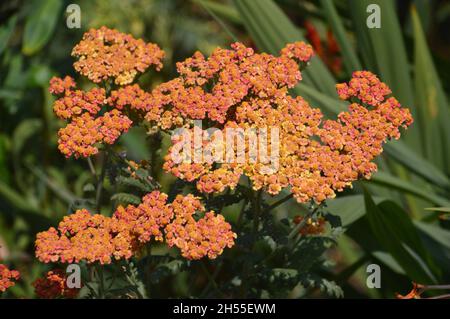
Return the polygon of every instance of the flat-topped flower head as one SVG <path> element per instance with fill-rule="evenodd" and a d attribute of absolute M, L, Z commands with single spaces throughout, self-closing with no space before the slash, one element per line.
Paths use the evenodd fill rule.
<path fill-rule="evenodd" d="M 20 279 L 20 273 L 17 271 L 8 269 L 4 264 L 0 264 L 0 293 L 5 291 L 9 288 L 14 286 L 16 281 Z"/>
<path fill-rule="evenodd" d="M 65 90 L 63 96 L 56 100 L 53 106 L 53 111 L 59 118 L 64 120 L 68 120 L 81 115 L 84 113 L 88 113 L 91 115 L 96 115 L 101 109 L 102 105 L 104 105 L 106 99 L 105 90 L 102 88 L 93 88 L 87 92 L 80 90 Z"/>
<path fill-rule="evenodd" d="M 127 132 L 131 126 L 132 121 L 125 115 L 116 109 L 106 113 L 102 116 L 95 118 L 88 113 L 84 113 L 80 116 L 75 118 L 65 127 L 58 131 L 58 149 L 67 157 L 74 155 L 76 158 L 81 157 L 88 157 L 98 153 L 98 144 L 104 143 L 107 144 L 112 144 L 120 137 L 122 133 Z"/>
<path fill-rule="evenodd" d="M 142 197 L 142 203 L 136 206 L 130 205 L 126 207 L 119 206 L 111 218 L 98 214 L 92 215 L 86 210 L 78 210 L 74 214 L 64 217 L 56 229 L 52 227 L 48 230 L 37 234 L 35 255 L 39 260 L 46 263 L 55 262 L 68 263 L 84 261 L 90 263 L 108 264 L 118 259 L 128 259 L 137 253 L 145 243 L 149 242 L 153 239 L 161 242 L 165 240 L 170 247 L 175 246 L 179 248 L 186 259 L 199 259 L 204 257 L 215 258 L 222 253 L 224 248 L 233 246 L 236 234 L 232 232 L 230 224 L 226 222 L 222 215 L 215 215 L 213 211 L 206 213 L 203 217 L 193 216 L 197 213 L 205 213 L 205 208 L 198 199 L 192 195 L 178 195 L 172 203 L 167 203 L 168 195 L 158 191 L 154 191 Z"/>
<path fill-rule="evenodd" d="M 104 26 L 99 29 L 92 29 L 85 33 L 82 40 L 73 48 L 72 55 L 78 59 L 74 64 L 75 70 L 81 74 L 89 78 L 92 82 L 97 83 L 112 78 L 117 85 L 125 85 L 131 83 L 139 72 L 144 72 L 148 67 L 153 65 L 159 71 L 162 67 L 162 60 L 164 57 L 164 52 L 156 44 L 150 43 L 146 43 L 141 39 L 135 39 L 129 34 L 125 34 L 113 29 Z"/>
<path fill-rule="evenodd" d="M 60 269 L 55 269 L 46 273 L 45 276 L 34 281 L 33 285 L 37 296 L 42 299 L 49 299 L 66 298 L 71 299 L 76 298 L 78 294 L 80 289 L 76 288 L 69 288 L 67 284 L 67 275 L 64 270 Z"/>
<path fill-rule="evenodd" d="M 237 236 L 231 229 L 231 225 L 227 223 L 222 215 L 215 215 L 213 211 L 208 212 L 202 217 L 197 220 L 193 217 L 197 213 L 206 211 L 199 199 L 191 195 L 184 196 L 179 194 L 172 204 L 175 218 L 165 229 L 167 243 L 170 247 L 175 246 L 179 248 L 183 257 L 192 260 L 200 259 L 206 257 L 214 259 L 221 254 L 226 247 L 231 248 L 234 244 L 234 240 Z"/>
<path fill-rule="evenodd" d="M 408 109 L 402 107 L 394 97 L 387 97 L 391 90 L 375 76 L 369 72 L 356 72 L 348 84 L 338 85 L 337 89 L 342 98 L 358 98 L 362 104 L 354 103 L 348 106 L 348 111 L 340 113 L 337 120 L 323 120 L 323 113 L 318 109 L 312 108 L 307 101 L 300 97 L 291 97 L 286 89 L 289 81 L 276 82 L 286 84 L 274 90 L 267 90 L 271 83 L 264 84 L 265 88 L 235 104 L 227 112 L 227 121 L 223 124 L 215 124 L 223 137 L 219 142 L 203 138 L 209 134 L 198 127 L 186 128 L 183 133 L 174 135 L 163 168 L 177 177 L 197 184 L 197 189 L 206 193 L 223 192 L 228 186 L 232 189 L 238 184 L 241 174 L 249 177 L 255 190 L 263 189 L 271 195 L 275 195 L 285 188 L 289 188 L 298 202 L 307 202 L 313 200 L 317 203 L 336 196 L 336 192 L 350 186 L 357 179 L 370 177 L 377 167 L 373 161 L 375 157 L 381 154 L 383 143 L 392 138 L 400 138 L 400 127 L 407 128 L 413 121 Z M 260 149 L 266 149 L 267 157 L 275 156 L 275 161 L 268 163 L 263 161 L 263 157 L 255 157 L 252 151 L 257 142 Z M 220 149 L 218 160 L 211 161 L 201 153 L 203 149 Z M 179 152 L 184 152 L 183 137 L 186 131 L 191 138 L 187 143 L 190 154 L 179 157 Z M 223 151 L 231 146 L 234 155 L 240 152 L 244 155 L 239 161 L 236 156 L 229 161 Z M 269 58 L 263 55 L 252 60 L 254 54 L 241 63 L 252 61 L 258 65 Z M 240 133 L 228 140 L 227 129 L 232 129 Z M 195 130 L 200 130 L 201 143 L 195 143 Z M 296 47 L 290 47 L 284 52 L 284 56 L 291 56 Z M 200 86 L 192 84 L 189 90 L 201 90 Z M 278 133 L 274 144 L 271 139 L 272 132 Z M 298 49 L 297 56 L 302 57 L 304 49 Z M 259 133 L 256 140 L 251 138 L 255 132 Z M 181 113 L 181 117 L 193 119 L 186 114 Z M 201 160 L 193 160 L 199 152 Z M 268 70 L 263 62 L 263 70 Z M 268 79 L 281 79 L 273 76 Z M 251 73 L 258 78 L 258 73 Z"/>
<path fill-rule="evenodd" d="M 139 242 L 144 243 L 149 242 L 152 237 L 157 241 L 163 241 L 163 235 L 162 230 L 171 220 L 173 216 L 173 212 L 170 206 L 166 205 L 167 199 L 167 195 L 158 191 L 154 191 L 144 196 L 140 205 L 136 206 L 130 205 L 125 208 L 120 205 L 114 214 L 114 218 L 128 225 L 133 235 L 136 236 Z"/>
<path fill-rule="evenodd" d="M 89 263 L 97 262 L 101 264 L 108 264 L 115 260 L 124 258 L 127 259 L 133 255 L 134 249 L 134 242 L 128 227 L 116 219 L 110 218 L 99 214 L 91 215 L 86 209 L 76 211 L 74 214 L 65 217 L 60 223 L 57 229 L 53 228 L 37 234 L 36 245 L 36 257 L 41 261 L 46 263 L 53 262 L 69 263 L 76 262 L 85 261 Z"/>
<path fill-rule="evenodd" d="M 152 100 L 162 113 L 159 125 L 165 129 L 182 126 L 192 120 L 208 119 L 222 126 L 228 119 L 233 118 L 234 108 L 251 96 L 272 100 L 286 94 L 288 88 L 292 88 L 302 77 L 297 62 L 306 62 L 312 57 L 312 47 L 302 42 L 297 42 L 285 48 L 278 57 L 267 54 L 259 54 L 239 43 L 232 44 L 230 50 L 219 48 L 215 49 L 210 57 L 206 58 L 199 52 L 182 62 L 177 63 L 177 69 L 180 76 L 155 88 L 152 92 Z M 155 120 L 154 111 L 147 118 Z"/>
<path fill-rule="evenodd" d="M 392 93 L 389 87 L 384 83 L 380 81 L 376 75 L 368 71 L 357 71 L 353 73 L 352 78 L 348 83 L 337 84 L 336 87 L 339 97 L 344 100 L 348 100 L 352 98 L 356 98 L 363 103 L 373 106 L 375 106 L 382 102 L 386 99 L 386 96 Z"/>
<path fill-rule="evenodd" d="M 55 95 L 59 95 L 71 90 L 76 87 L 76 84 L 73 78 L 69 76 L 67 76 L 62 79 L 57 77 L 52 77 L 50 80 L 49 92 Z"/>
<path fill-rule="evenodd" d="M 319 235 L 324 233 L 325 232 L 326 220 L 322 217 L 314 218 L 314 219 L 310 217 L 305 221 L 304 220 L 304 216 L 296 216 L 293 220 L 295 224 L 298 224 L 303 223 L 303 228 L 302 226 L 299 230 L 299 234 L 303 236 L 312 235 Z"/>
<path fill-rule="evenodd" d="M 74 79 L 69 76 L 62 78 L 54 77 L 50 80 L 49 91 L 58 97 L 53 106 L 54 113 L 61 119 L 69 122 L 66 127 L 59 131 L 58 149 L 67 157 L 87 157 L 98 153 L 98 146 L 103 143 L 108 144 L 114 144 L 121 134 L 128 131 L 132 124 L 128 115 L 151 121 L 159 120 L 162 110 L 159 105 L 151 98 L 150 94 L 142 90 L 137 84 L 129 85 L 139 72 L 144 72 L 148 67 L 154 65 L 158 71 L 162 66 L 162 60 L 165 54 L 157 45 L 134 38 L 130 35 L 121 33 L 116 30 L 103 27 L 99 29 L 92 29 L 84 34 L 82 41 L 73 48 L 72 55 L 78 58 L 74 65 L 75 70 L 86 76 L 95 83 L 99 83 L 102 87 L 94 87 L 87 91 L 77 89 Z M 104 82 L 112 78 L 116 84 L 126 86 L 113 89 Z"/>

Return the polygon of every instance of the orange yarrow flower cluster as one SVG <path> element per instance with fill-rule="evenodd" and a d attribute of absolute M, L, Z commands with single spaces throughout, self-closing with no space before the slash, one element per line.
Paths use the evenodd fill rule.
<path fill-rule="evenodd" d="M 376 106 L 385 101 L 386 97 L 387 96 L 392 93 L 389 87 L 384 83 L 379 80 L 377 76 L 372 73 L 368 71 L 358 71 L 354 72 L 351 80 L 347 83 L 342 83 L 336 85 L 337 92 L 340 98 L 344 100 L 348 100 L 352 98 L 355 98 L 362 102 L 371 106 Z"/>
<path fill-rule="evenodd" d="M 192 120 L 205 119 L 215 127 L 224 131 L 228 128 L 257 131 L 261 128 L 277 128 L 279 132 L 279 165 L 275 173 L 260 161 L 251 162 L 249 141 L 245 139 L 237 142 L 245 143 L 245 163 L 228 163 L 224 157 L 215 162 L 205 158 L 200 162 L 193 162 L 191 156 L 175 163 L 173 155 L 181 150 L 171 147 L 165 159 L 164 169 L 182 179 L 196 181 L 198 190 L 208 193 L 222 191 L 228 187 L 235 188 L 242 174 L 249 176 L 255 190 L 263 189 L 274 196 L 288 186 L 299 203 L 313 200 L 318 203 L 326 199 L 335 197 L 335 192 L 342 190 L 360 177 L 369 178 L 378 167 L 371 161 L 382 152 L 382 145 L 387 139 L 400 137 L 399 127 L 408 127 L 412 122 L 411 114 L 393 97 L 386 98 L 390 93 L 389 88 L 372 73 L 365 71 L 355 72 L 350 83 L 337 85 L 338 94 L 343 99 L 356 99 L 349 107 L 349 111 L 340 113 L 337 120 L 324 120 L 321 111 L 310 107 L 309 103 L 301 97 L 291 97 L 287 91 L 302 79 L 297 63 L 305 63 L 311 58 L 312 48 L 301 42 L 286 45 L 279 57 L 256 53 L 240 44 L 233 45 L 233 50 L 217 49 L 207 61 L 200 53 L 178 65 L 180 77 L 157 88 L 152 93 L 154 97 L 162 93 L 158 99 L 164 107 L 172 106 L 161 114 L 160 125 L 164 128 L 182 126 L 189 128 Z M 205 102 L 214 96 L 224 97 L 216 92 L 233 92 L 226 100 L 227 104 L 215 103 L 209 105 Z M 214 145 L 214 137 L 202 142 L 202 148 Z M 224 150 L 227 145 L 237 145 L 222 138 L 220 149 Z M 182 139 L 182 135 L 174 135 L 173 146 Z M 199 151 L 193 140 L 191 147 L 194 154 Z M 218 78 L 215 85 L 208 81 Z M 193 134 L 199 128 L 191 128 Z M 204 131 L 204 136 L 208 136 L 208 132 Z M 240 150 L 235 146 L 235 153 Z M 272 150 L 269 144 L 268 153 Z"/>
<path fill-rule="evenodd" d="M 112 110 L 99 117 L 95 118 L 88 113 L 84 113 L 80 116 L 73 119 L 66 127 L 59 130 L 58 149 L 67 157 L 74 155 L 77 157 L 88 157 L 98 153 L 98 149 L 96 145 L 99 143 L 112 144 L 119 138 L 122 133 L 127 132 L 133 122 L 128 117 L 117 110 Z"/>
<path fill-rule="evenodd" d="M 234 240 L 237 236 L 231 229 L 231 225 L 225 221 L 223 215 L 215 215 L 213 211 L 206 212 L 203 217 L 197 220 L 194 218 L 194 214 L 201 212 L 205 213 L 205 208 L 198 199 L 191 195 L 186 196 L 178 195 L 171 206 L 174 212 L 175 218 L 165 229 L 167 242 L 170 247 L 175 246 L 181 250 L 182 256 L 188 259 L 200 259 L 206 256 L 211 259 L 214 259 L 221 254 L 226 247 L 231 248 L 234 244 Z"/>
<path fill-rule="evenodd" d="M 86 210 L 78 210 L 73 214 L 65 217 L 56 230 L 52 228 L 37 235 L 36 244 L 36 257 L 43 262 L 57 262 L 68 263 L 84 261 L 91 263 L 110 264 L 113 260 L 128 259 L 140 249 L 142 245 L 152 240 L 161 241 L 165 239 L 170 247 L 175 246 L 181 249 L 182 255 L 189 259 L 199 259 L 205 257 L 214 258 L 221 254 L 224 248 L 233 246 L 236 234 L 231 231 L 231 226 L 224 219 L 222 215 L 215 215 L 213 211 L 206 213 L 204 217 L 194 219 L 194 213 L 204 213 L 205 209 L 197 198 L 191 195 L 183 196 L 179 194 L 173 203 L 167 203 L 167 195 L 158 191 L 154 191 L 144 196 L 140 205 L 136 206 L 130 205 L 126 207 L 119 206 L 111 218 L 98 214 L 92 215 Z"/>
<path fill-rule="evenodd" d="M 135 39 L 129 34 L 125 34 L 113 29 L 109 29 L 103 26 L 99 29 L 91 29 L 83 35 L 82 41 L 73 48 L 72 56 L 79 58 L 74 64 L 75 70 L 81 74 L 89 78 L 92 82 L 97 83 L 112 78 L 117 85 L 125 85 L 131 83 L 139 72 L 144 72 L 149 66 L 154 65 L 158 71 L 163 66 L 161 61 L 164 57 L 164 52 L 156 44 L 146 43 L 141 39 Z"/>
<path fill-rule="evenodd" d="M 299 234 L 303 236 L 310 235 L 319 235 L 324 233 L 325 232 L 326 220 L 322 217 L 315 218 L 317 219 L 309 218 L 307 219 L 302 228 L 299 229 Z M 293 220 L 295 224 L 299 224 L 304 221 L 304 217 L 302 216 L 296 216 Z"/>
<path fill-rule="evenodd" d="M 36 257 L 41 261 L 46 263 L 53 262 L 71 263 L 75 262 L 79 262 L 83 260 L 89 263 L 98 262 L 101 264 L 109 264 L 113 259 L 129 258 L 133 255 L 134 249 L 134 243 L 128 225 L 116 219 L 110 218 L 99 214 L 91 215 L 86 209 L 81 210 L 77 210 L 74 214 L 64 217 L 56 229 L 52 227 L 48 230 L 37 234 L 36 243 Z"/>
<path fill-rule="evenodd" d="M 147 120 L 157 121 L 160 126 L 165 129 L 181 126 L 190 120 L 201 119 L 209 119 L 223 125 L 227 120 L 233 107 L 237 105 L 250 95 L 266 98 L 283 94 L 286 88 L 293 87 L 301 78 L 301 74 L 297 66 L 297 61 L 307 62 L 312 54 L 312 47 L 300 43 L 288 45 L 282 52 L 280 58 L 267 54 L 255 54 L 253 50 L 240 43 L 233 43 L 230 50 L 218 48 L 207 59 L 199 51 L 183 62 L 176 63 L 180 76 L 168 82 L 161 84 L 151 92 L 153 107 L 161 113 L 160 118 L 155 118 L 155 111 L 151 112 L 147 115 Z"/>
<path fill-rule="evenodd" d="M 224 248 L 233 246 L 236 234 L 232 232 L 230 224 L 226 222 L 222 215 L 215 215 L 213 211 L 205 213 L 205 209 L 199 199 L 190 194 L 186 196 L 178 195 L 172 203 L 167 204 L 167 195 L 158 191 L 154 191 L 144 197 L 142 203 L 137 207 L 130 205 L 127 208 L 119 207 L 115 213 L 114 217 L 129 224 L 132 232 L 140 243 L 146 243 L 152 238 L 158 241 L 162 241 L 165 239 L 169 247 L 175 246 L 179 248 L 183 257 L 191 260 L 206 257 L 213 259 L 222 253 Z M 193 216 L 197 214 L 204 214 L 204 216 L 196 219 Z"/>
<path fill-rule="evenodd" d="M 144 196 L 141 204 L 137 206 L 129 205 L 125 208 L 120 205 L 114 214 L 114 218 L 127 224 L 133 234 L 140 243 L 144 243 L 149 242 L 152 237 L 157 241 L 163 241 L 163 230 L 166 225 L 169 224 L 173 216 L 173 211 L 167 204 L 167 195 L 158 191 L 154 191 Z"/>
<path fill-rule="evenodd" d="M 98 153 L 98 144 L 113 144 L 125 131 L 126 133 L 133 123 L 124 111 L 131 110 L 148 113 L 152 110 L 148 102 L 148 95 L 137 85 L 128 86 L 108 92 L 103 88 L 95 87 L 88 91 L 77 90 L 75 80 L 67 76 L 63 79 L 55 77 L 50 80 L 49 92 L 59 97 L 53 105 L 53 110 L 58 117 L 70 123 L 58 132 L 58 138 L 59 150 L 67 157 L 87 157 Z M 133 81 L 138 72 L 144 72 L 149 66 L 154 65 L 159 70 L 162 66 L 161 61 L 165 54 L 157 45 L 134 39 L 131 35 L 121 33 L 117 31 L 103 27 L 98 30 L 93 29 L 84 34 L 82 41 L 74 47 L 72 54 L 79 59 L 74 64 L 74 69 L 95 83 L 104 82 L 113 79 L 117 85 L 126 85 Z M 128 110 L 124 110 L 125 106 L 129 106 Z"/>
<path fill-rule="evenodd" d="M 0 264 L 0 292 L 4 292 L 5 291 L 9 288 L 15 285 L 15 281 L 19 280 L 20 278 L 20 274 L 18 271 L 14 270 L 9 270 L 4 264 Z"/>
<path fill-rule="evenodd" d="M 56 269 L 51 271 L 47 272 L 43 278 L 38 278 L 33 284 L 35 291 L 36 295 L 40 298 L 45 299 L 49 299 L 66 298 L 71 299 L 76 298 L 78 294 L 80 289 L 76 288 L 69 288 L 67 284 L 67 276 L 65 272 L 61 269 Z"/>

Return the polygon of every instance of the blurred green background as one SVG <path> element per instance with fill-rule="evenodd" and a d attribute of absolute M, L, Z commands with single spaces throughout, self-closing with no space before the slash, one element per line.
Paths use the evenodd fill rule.
<path fill-rule="evenodd" d="M 34 259 L 34 240 L 36 232 L 44 230 L 84 203 L 84 198 L 88 198 L 90 177 L 87 161 L 66 159 L 57 151 L 57 131 L 63 124 L 52 113 L 53 98 L 47 91 L 49 79 L 55 75 L 72 75 L 81 86 L 89 84 L 73 72 L 70 51 L 87 29 L 105 25 L 157 44 L 167 52 L 162 73 L 150 72 L 140 79 L 141 87 L 148 89 L 175 76 L 175 64 L 199 50 L 208 55 L 217 46 L 226 47 L 236 40 L 261 51 L 275 54 L 288 42 L 303 40 L 311 42 L 318 53 L 304 74 L 304 80 L 292 93 L 301 95 L 331 118 L 347 107 L 336 96 L 334 84 L 349 79 L 353 71 L 363 69 L 371 70 L 390 86 L 401 103 L 411 109 L 415 122 L 399 141 L 387 143 L 384 154 L 378 161 L 379 171 L 371 181 L 360 182 L 328 203 L 328 211 L 340 216 L 346 231 L 335 248 L 327 253 L 335 263 L 333 272 L 325 274 L 343 287 L 346 297 L 393 297 L 394 292 L 405 292 L 410 289 L 412 280 L 425 283 L 450 283 L 450 224 L 448 220 L 450 205 L 450 113 L 448 100 L 450 84 L 450 1 L 426 0 L 316 0 L 236 0 L 232 1 L 194 0 L 110 0 L 61 1 L 55 0 L 10 1 L 0 3 L 0 260 L 21 271 L 24 280 L 9 291 L 10 297 L 33 297 L 31 283 L 46 268 Z M 132 130 L 119 141 L 128 151 L 129 157 L 137 160 L 151 157 L 150 147 L 142 131 Z M 382 289 L 367 289 L 365 265 L 375 263 L 382 265 Z M 73 2 L 81 7 L 81 28 L 69 29 L 66 25 L 66 8 Z M 366 24 L 368 4 L 379 4 L 381 11 L 381 29 L 369 29 Z M 295 215 L 299 208 L 297 204 L 290 202 L 278 209 L 275 218 Z M 160 180 L 164 186 L 174 180 L 160 172 Z"/>

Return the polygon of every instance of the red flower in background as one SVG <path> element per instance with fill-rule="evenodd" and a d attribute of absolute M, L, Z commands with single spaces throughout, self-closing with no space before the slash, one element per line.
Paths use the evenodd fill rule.
<path fill-rule="evenodd" d="M 341 73 L 342 69 L 342 59 L 340 55 L 340 49 L 338 44 L 331 30 L 332 29 L 328 29 L 326 35 L 326 42 L 322 40 L 318 31 L 312 22 L 308 21 L 305 21 L 304 26 L 306 30 L 306 37 L 311 44 L 317 54 L 323 61 L 332 72 L 337 75 Z"/>

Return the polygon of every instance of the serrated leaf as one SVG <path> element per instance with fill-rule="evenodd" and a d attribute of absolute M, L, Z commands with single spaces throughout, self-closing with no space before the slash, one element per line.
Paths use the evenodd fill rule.
<path fill-rule="evenodd" d="M 131 177 L 119 176 L 116 179 L 117 184 L 123 186 L 133 187 L 136 188 L 141 191 L 146 192 L 150 192 L 151 190 L 151 188 L 147 185 L 137 179 Z"/>
<path fill-rule="evenodd" d="M 323 292 L 324 292 L 330 296 L 333 296 L 337 298 L 340 298 L 344 296 L 344 293 L 341 287 L 337 285 L 334 281 L 330 281 L 326 279 L 311 273 L 312 274 L 306 274 L 300 277 L 300 282 L 304 287 L 309 288 L 319 288 Z"/>
<path fill-rule="evenodd" d="M 141 199 L 138 197 L 132 194 L 124 193 L 116 193 L 118 194 L 114 194 L 111 198 L 112 201 L 115 201 L 120 204 L 125 205 L 131 204 L 134 205 L 138 205 L 141 203 Z"/>

